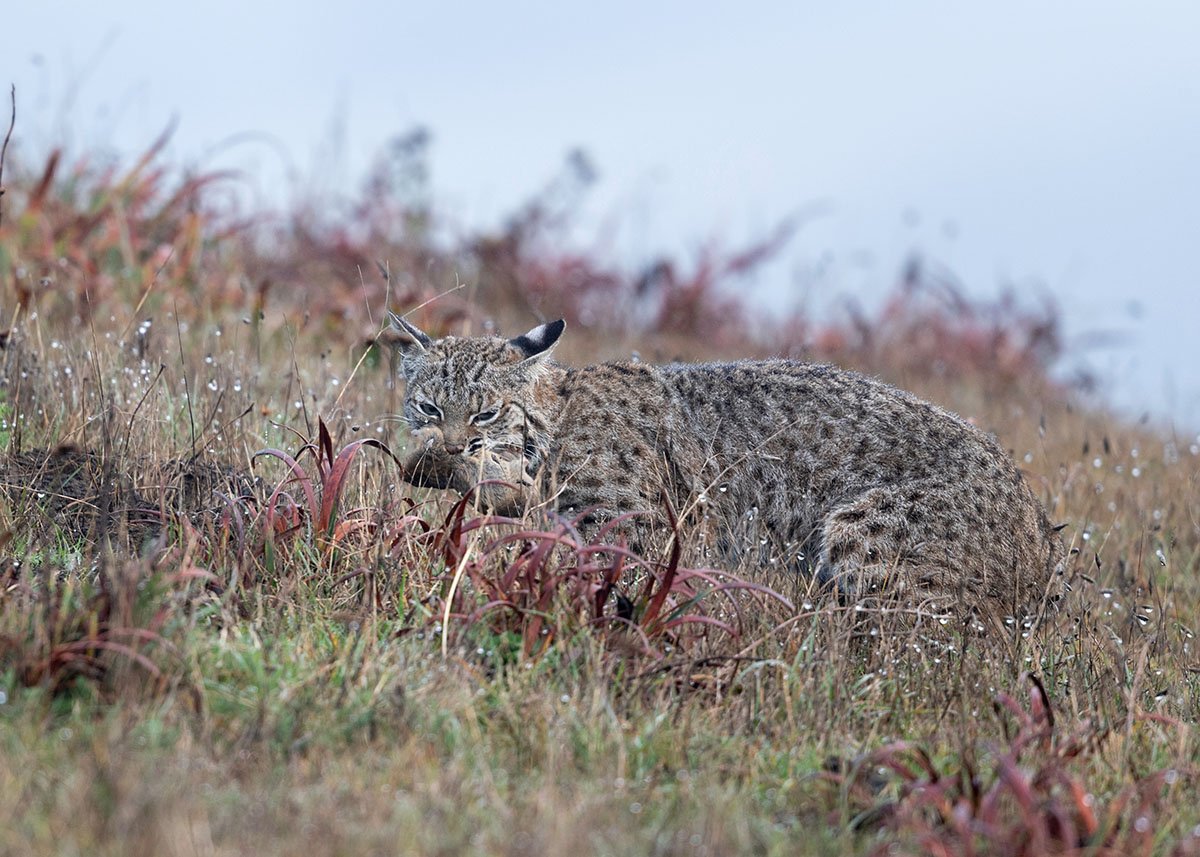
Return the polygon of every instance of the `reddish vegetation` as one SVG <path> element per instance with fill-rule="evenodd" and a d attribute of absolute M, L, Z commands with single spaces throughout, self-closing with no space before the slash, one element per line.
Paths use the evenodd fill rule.
<path fill-rule="evenodd" d="M 384 306 L 419 309 L 413 319 L 436 335 L 467 324 L 478 330 L 487 315 L 509 324 L 526 324 L 531 316 L 564 316 L 575 330 L 649 344 L 667 341 L 708 356 L 754 353 L 785 353 L 857 366 L 894 377 L 951 376 L 1002 382 L 1043 382 L 1062 350 L 1055 308 L 1025 306 L 1010 293 L 993 303 L 971 300 L 914 260 L 891 296 L 871 313 L 850 305 L 831 319 L 812 319 L 799 311 L 767 312 L 743 304 L 732 286 L 783 250 L 798 224 L 786 221 L 762 241 L 728 253 L 710 245 L 690 262 L 664 258 L 632 271 L 567 246 L 564 236 L 592 173 L 582 156 L 571 157 L 562 175 L 513 214 L 501 231 L 446 239 L 428 198 L 425 135 L 416 133 L 395 142 L 356 198 L 310 202 L 281 217 L 244 219 L 219 209 L 212 188 L 231 177 L 219 173 L 179 178 L 158 162 L 165 136 L 127 171 L 80 160 L 68 167 L 60 150 L 51 154 L 24 195 L 12 194 L 6 204 L 22 210 L 3 227 L 9 243 L 21 248 L 21 257 L 0 268 L 12 284 L 21 312 L 37 306 L 44 315 L 90 318 L 133 303 L 146 310 L 163 304 L 165 283 L 180 312 L 207 317 L 238 315 L 275 324 L 284 319 L 313 321 L 329 336 L 335 319 L 369 338 Z M 468 299 L 456 288 L 469 283 Z"/>
<path fill-rule="evenodd" d="M 857 826 L 882 825 L 910 844 L 911 851 L 891 843 L 875 849 L 876 854 L 974 855 L 979 854 L 1036 857 L 1043 855 L 1147 855 L 1155 853 L 1157 816 L 1167 808 L 1168 788 L 1194 771 L 1164 770 L 1138 778 L 1110 800 L 1101 804 L 1078 772 L 1076 761 L 1098 754 L 1110 731 L 1085 721 L 1068 735 L 1061 734 L 1049 696 L 1038 677 L 1026 674 L 1030 701 L 1025 708 L 1005 692 L 995 695 L 996 714 L 1004 718 L 1004 741 L 966 749 L 957 769 L 939 770 L 924 750 L 908 741 L 891 744 L 846 765 L 848 770 L 827 775 L 848 793 Z M 1200 854 L 1200 845 L 1194 837 L 1181 840 L 1170 853 L 1173 857 Z M 1177 731 L 1187 729 L 1182 722 L 1161 716 L 1144 715 L 1148 722 Z M 898 797 L 882 802 L 878 796 L 887 778 L 898 784 Z M 844 767 L 835 759 L 833 769 Z"/>

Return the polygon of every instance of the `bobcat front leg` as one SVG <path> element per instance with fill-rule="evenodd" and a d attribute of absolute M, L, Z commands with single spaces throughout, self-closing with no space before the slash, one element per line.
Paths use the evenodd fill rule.
<path fill-rule="evenodd" d="M 532 498 L 533 484 L 525 469 L 523 458 L 501 455 L 488 450 L 479 461 L 468 462 L 468 468 L 474 470 L 470 480 L 477 487 L 482 506 L 492 514 L 511 517 L 519 517 L 526 511 Z"/>

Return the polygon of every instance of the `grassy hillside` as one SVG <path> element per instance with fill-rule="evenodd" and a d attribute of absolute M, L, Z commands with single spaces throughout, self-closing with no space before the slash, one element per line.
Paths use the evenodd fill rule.
<path fill-rule="evenodd" d="M 819 322 L 797 315 L 762 319 L 729 288 L 787 239 L 788 224 L 758 245 L 630 271 L 561 247 L 561 229 L 590 176 L 579 158 L 496 233 L 450 237 L 428 200 L 421 136 L 399 140 L 358 195 L 297 205 L 287 215 L 239 220 L 220 204 L 222 177 L 180 175 L 154 149 L 132 166 L 88 161 L 10 165 L 0 233 L 0 795 L 0 853 L 82 855 L 317 854 L 1200 853 L 1200 663 L 1194 638 L 1200 609 L 1200 442 L 1113 417 L 1049 375 L 1060 349 L 1053 309 L 968 302 L 914 268 L 882 309 Z M 818 598 L 803 582 L 758 569 L 679 569 L 667 551 L 618 568 L 577 541 L 568 522 L 480 520 L 467 501 L 403 486 L 393 457 L 405 444 L 392 356 L 376 342 L 386 306 L 408 310 L 430 332 L 522 331 L 541 316 L 569 318 L 561 359 L 579 363 L 639 352 L 646 360 L 786 354 L 853 366 L 909 388 L 993 430 L 1013 453 L 1074 549 L 1063 603 L 1038 627 L 919 629 Z"/>

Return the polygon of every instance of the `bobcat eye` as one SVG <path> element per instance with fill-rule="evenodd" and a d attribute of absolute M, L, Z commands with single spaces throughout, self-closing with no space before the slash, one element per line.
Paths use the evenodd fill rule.
<path fill-rule="evenodd" d="M 429 402 L 425 401 L 416 401 L 414 404 L 415 409 L 421 414 L 431 419 L 441 420 L 443 415 L 441 409 Z"/>
<path fill-rule="evenodd" d="M 500 407 L 495 408 L 479 412 L 472 416 L 471 421 L 475 426 L 483 426 L 494 422 L 500 414 Z"/>

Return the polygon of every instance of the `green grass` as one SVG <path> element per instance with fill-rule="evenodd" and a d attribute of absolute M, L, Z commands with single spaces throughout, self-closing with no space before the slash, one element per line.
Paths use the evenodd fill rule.
<path fill-rule="evenodd" d="M 546 293 L 546 271 L 574 269 L 602 300 L 620 303 L 634 286 L 593 260 L 570 264 L 535 239 L 476 237 L 449 251 L 403 231 L 404 213 L 369 199 L 349 225 L 299 212 L 268 252 L 206 211 L 195 180 L 178 201 L 166 174 L 139 168 L 125 174 L 14 181 L 2 228 L 4 473 L 0 517 L 0 853 L 47 855 L 270 854 L 798 854 L 965 852 L 950 807 L 973 819 L 977 853 L 1022 854 L 1055 816 L 1099 819 L 1089 842 L 1050 841 L 1058 853 L 1195 853 L 1200 813 L 1200 664 L 1195 637 L 1200 606 L 1200 438 L 1122 420 L 1047 377 L 1056 352 L 1044 318 L 1017 308 L 943 304 L 903 293 L 878 316 L 827 329 L 798 317 L 755 340 L 742 307 L 720 333 L 703 326 L 722 316 L 716 281 L 665 284 L 676 321 L 684 294 L 700 308 L 682 334 L 577 325 L 565 357 L 582 362 L 638 347 L 646 354 L 726 357 L 804 349 L 888 377 L 997 431 L 1072 544 L 1071 593 L 1043 626 L 928 639 L 883 615 L 859 615 L 753 569 L 733 569 L 791 597 L 795 610 L 742 593 L 737 637 L 700 625 L 667 632 L 643 613 L 646 638 L 590 617 L 569 576 L 549 587 L 547 575 L 575 568 L 580 554 L 562 547 L 505 590 L 489 590 L 522 552 L 489 546 L 496 529 L 453 535 L 453 499 L 404 487 L 386 451 L 351 444 L 368 437 L 399 451 L 405 442 L 388 354 L 367 346 L 386 302 L 414 306 L 469 272 L 478 285 L 432 303 L 430 329 L 479 329 L 483 317 L 528 319 L 534 301 L 587 305 L 588 295 Z M 1000 781 L 992 817 L 948 786 L 969 768 L 983 790 Z M 1056 723 L 1046 732 L 1027 672 L 1045 684 Z M 695 610 L 733 623 L 737 615 L 711 593 Z M 295 457 L 311 492 L 279 455 L 253 456 L 271 447 Z M 458 595 L 442 625 L 460 557 Z M 389 279 L 372 273 L 375 259 L 389 259 Z M 1012 753 L 1021 777 L 998 772 Z M 475 613 L 493 595 L 509 607 Z M 671 590 L 667 610 L 691 593 Z M 926 752 L 936 783 L 916 761 Z"/>

